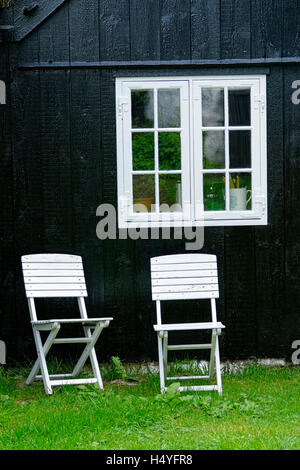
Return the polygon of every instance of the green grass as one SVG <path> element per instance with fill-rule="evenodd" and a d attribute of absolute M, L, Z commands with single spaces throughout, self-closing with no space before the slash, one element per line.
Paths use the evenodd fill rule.
<path fill-rule="evenodd" d="M 300 449 L 299 422 L 299 389 L 300 367 L 273 367 L 251 366 L 238 373 L 224 373 L 223 378 L 223 396 L 219 397 L 216 392 L 192 392 L 181 394 L 176 393 L 176 384 L 172 393 L 161 396 L 159 392 L 159 376 L 152 373 L 142 374 L 126 366 L 127 378 L 117 365 L 116 369 L 108 368 L 104 374 L 105 390 L 100 392 L 95 386 L 75 386 L 55 387 L 53 396 L 47 397 L 40 382 L 28 387 L 24 382 L 28 370 L 21 368 L 10 370 L 0 369 L 0 449 L 128 449 L 165 449 L 186 450 L 197 449 Z M 175 363 L 172 373 L 180 371 L 181 365 Z M 121 378 L 117 379 L 116 370 Z"/>

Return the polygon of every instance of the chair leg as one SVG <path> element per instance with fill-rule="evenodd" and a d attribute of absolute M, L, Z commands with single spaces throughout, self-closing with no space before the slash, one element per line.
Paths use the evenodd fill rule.
<path fill-rule="evenodd" d="M 220 361 L 219 348 L 218 335 L 216 338 L 215 363 L 216 361 L 216 370 L 217 386 L 219 395 L 222 395 L 222 385 L 221 372 Z"/>
<path fill-rule="evenodd" d="M 217 388 L 219 395 L 222 395 L 222 384 L 221 375 L 220 358 L 219 351 L 218 334 L 216 330 L 212 330 L 211 350 L 209 368 L 209 378 L 211 379 L 213 375 L 215 368 L 216 372 Z"/>
<path fill-rule="evenodd" d="M 43 345 L 41 339 L 40 333 L 33 325 L 33 333 L 35 341 L 38 357 L 39 365 L 41 370 L 43 381 L 45 391 L 49 396 L 53 393 L 51 385 L 47 366 L 45 356 Z"/>
<path fill-rule="evenodd" d="M 103 390 L 103 383 L 99 366 L 95 350 L 95 348 L 92 348 L 90 355 L 90 359 L 94 375 L 94 377 L 98 379 L 97 380 L 98 386 L 100 390 Z M 85 336 L 88 337 L 92 337 L 91 329 L 86 327 L 84 327 Z"/>
<path fill-rule="evenodd" d="M 60 324 L 57 324 L 51 331 L 47 338 L 47 339 L 43 347 L 44 353 L 45 359 L 47 355 L 53 343 L 53 342 L 57 335 L 60 329 Z M 40 363 L 39 359 L 37 359 L 26 381 L 26 384 L 29 385 L 33 382 L 40 368 Z"/>
<path fill-rule="evenodd" d="M 166 381 L 167 374 L 167 370 L 168 352 L 168 333 L 169 332 L 165 331 L 163 337 L 163 357 L 164 373 L 164 377 Z"/>
<path fill-rule="evenodd" d="M 215 363 L 215 359 L 216 343 L 217 339 L 216 330 L 212 330 L 211 339 L 211 348 L 209 366 L 209 378 L 211 379 L 213 375 L 214 371 Z"/>
<path fill-rule="evenodd" d="M 162 395 L 164 392 L 165 394 L 165 380 L 164 371 L 163 352 L 163 346 L 162 342 L 163 340 L 160 332 L 157 333 L 158 337 L 158 355 L 159 361 L 160 381 L 160 387 Z"/>

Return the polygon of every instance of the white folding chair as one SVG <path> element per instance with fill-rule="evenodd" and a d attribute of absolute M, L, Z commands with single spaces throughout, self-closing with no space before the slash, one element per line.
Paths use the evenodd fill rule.
<path fill-rule="evenodd" d="M 112 318 L 88 318 L 84 299 L 87 295 L 82 259 L 80 256 L 64 254 L 36 254 L 22 256 L 22 264 L 26 295 L 27 297 L 33 331 L 38 357 L 26 382 L 29 386 L 35 379 L 42 379 L 46 393 L 50 395 L 54 386 L 98 383 L 99 388 L 103 390 L 103 384 L 94 347 L 97 340 L 103 329 L 108 326 Z M 47 354 L 53 344 L 70 344 L 73 343 L 82 343 L 87 344 L 71 374 L 63 374 L 49 375 L 46 359 Z M 73 319 L 64 319 L 38 320 L 35 305 L 35 298 L 50 298 L 53 297 L 76 297 L 81 318 Z M 77 338 L 56 338 L 62 324 L 82 324 L 84 336 Z M 94 376 L 90 378 L 75 378 L 81 371 L 88 358 L 90 358 Z M 41 331 L 50 331 L 47 340 L 42 345 Z M 42 375 L 37 375 L 40 368 Z"/>
<path fill-rule="evenodd" d="M 152 299 L 156 302 L 157 323 L 154 327 L 158 337 L 158 348 L 161 394 L 167 390 L 166 380 L 211 379 L 216 370 L 216 385 L 179 386 L 179 391 L 194 390 L 217 390 L 220 395 L 222 394 L 222 385 L 218 338 L 224 325 L 217 321 L 216 308 L 216 300 L 219 296 L 217 265 L 216 256 L 204 254 L 181 254 L 177 255 L 170 255 L 151 258 Z M 186 300 L 188 299 L 210 299 L 211 305 L 211 322 L 162 324 L 161 311 L 161 301 L 174 300 Z M 208 375 L 175 377 L 167 377 L 167 365 L 168 351 L 183 350 L 199 350 L 201 349 L 210 349 L 210 355 Z M 207 344 L 186 344 L 168 345 L 168 331 L 187 331 L 189 330 L 211 330 L 211 341 Z"/>

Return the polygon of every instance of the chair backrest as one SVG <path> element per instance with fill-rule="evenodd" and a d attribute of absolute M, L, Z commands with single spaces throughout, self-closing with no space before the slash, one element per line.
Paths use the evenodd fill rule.
<path fill-rule="evenodd" d="M 22 256 L 22 265 L 26 294 L 27 298 L 46 297 L 86 297 L 87 293 L 81 256 L 62 254 L 35 254 Z"/>
<path fill-rule="evenodd" d="M 169 255 L 151 258 L 151 272 L 152 294 L 152 299 L 156 301 L 166 300 L 199 299 L 210 299 L 219 297 L 217 262 L 215 255 L 201 254 L 181 254 L 177 255 Z"/>

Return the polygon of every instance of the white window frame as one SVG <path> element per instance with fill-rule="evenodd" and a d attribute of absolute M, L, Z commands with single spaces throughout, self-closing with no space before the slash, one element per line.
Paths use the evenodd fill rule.
<path fill-rule="evenodd" d="M 266 113 L 266 75 L 233 75 L 217 76 L 173 77 L 153 77 L 116 78 L 117 165 L 118 189 L 118 218 L 119 228 L 141 227 L 188 226 L 194 226 L 203 225 L 203 217 L 205 226 L 222 226 L 267 225 L 267 156 Z M 132 171 L 131 133 L 139 129 L 131 129 L 131 89 L 154 89 L 155 98 L 158 88 L 180 88 L 181 112 L 181 128 L 176 130 L 181 132 L 182 166 L 181 170 L 182 180 L 182 198 L 183 212 L 171 214 L 157 211 L 153 213 L 135 213 L 132 209 L 132 174 L 137 172 Z M 251 126 L 234 126 L 234 130 L 251 130 L 251 157 L 252 163 L 250 169 L 234 169 L 234 172 L 246 172 L 251 171 L 252 179 L 252 210 L 235 211 L 229 210 L 229 165 L 228 138 L 230 127 L 228 121 L 228 88 L 251 88 L 250 98 L 251 118 Z M 201 87 L 224 87 L 224 107 L 225 123 L 218 130 L 224 129 L 225 135 L 225 170 L 204 170 L 202 166 L 202 158 L 196 158 L 202 154 Z M 226 173 L 225 198 L 227 207 L 225 211 L 203 211 L 203 180 L 202 173 L 214 172 Z M 155 154 L 155 178 L 158 178 L 158 156 Z M 155 119 L 154 127 L 155 139 L 157 139 L 158 127 L 157 119 Z M 156 108 L 156 98 L 153 104 Z M 211 130 L 215 128 L 204 128 Z"/>

